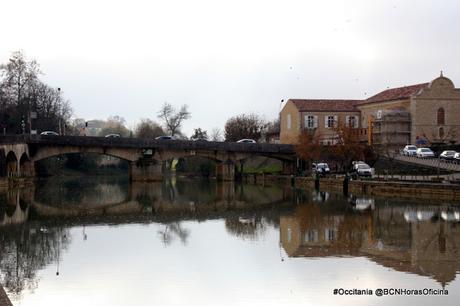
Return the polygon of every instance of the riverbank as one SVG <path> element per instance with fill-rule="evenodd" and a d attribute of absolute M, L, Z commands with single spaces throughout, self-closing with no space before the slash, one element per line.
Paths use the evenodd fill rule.
<path fill-rule="evenodd" d="M 460 201 L 460 184 L 445 183 L 439 182 L 418 182 L 391 180 L 351 180 L 348 184 L 348 193 L 378 196 L 384 196 L 398 198 L 406 198 L 429 199 Z M 311 189 L 315 188 L 315 179 L 312 177 L 293 177 L 285 175 L 262 175 L 251 175 L 244 178 L 249 182 L 260 184 L 290 184 L 298 188 L 306 188 Z M 319 188 L 326 191 L 343 192 L 344 184 L 344 177 L 329 177 L 319 179 Z"/>

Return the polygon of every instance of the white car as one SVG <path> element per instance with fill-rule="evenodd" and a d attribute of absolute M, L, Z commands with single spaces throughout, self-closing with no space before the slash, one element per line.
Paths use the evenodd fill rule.
<path fill-rule="evenodd" d="M 56 132 L 52 131 L 44 131 L 40 133 L 40 135 L 51 136 L 58 136 L 60 135 Z"/>
<path fill-rule="evenodd" d="M 460 153 L 455 153 L 454 158 L 455 161 L 460 161 Z"/>
<path fill-rule="evenodd" d="M 420 158 L 431 158 L 435 156 L 433 151 L 431 149 L 427 148 L 418 148 L 416 154 L 417 157 Z"/>
<path fill-rule="evenodd" d="M 372 177 L 373 171 L 373 169 L 367 164 L 363 162 L 358 162 L 353 165 L 352 177 L 356 178 L 359 177 Z"/>
<path fill-rule="evenodd" d="M 415 145 L 406 145 L 403 150 L 402 153 L 403 155 L 408 156 L 416 156 L 417 148 Z"/>
<path fill-rule="evenodd" d="M 457 155 L 457 152 L 452 150 L 445 150 L 447 151 L 443 151 L 439 156 L 441 159 L 450 160 L 454 160 L 455 156 L 456 153 Z"/>
<path fill-rule="evenodd" d="M 236 142 L 238 143 L 256 143 L 256 141 L 252 139 L 241 139 Z"/>

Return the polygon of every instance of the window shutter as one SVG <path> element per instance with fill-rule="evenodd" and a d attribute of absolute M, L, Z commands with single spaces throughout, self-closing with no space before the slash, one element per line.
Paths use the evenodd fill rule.
<path fill-rule="evenodd" d="M 314 128 L 318 128 L 318 116 L 315 115 L 314 118 Z"/>
<path fill-rule="evenodd" d="M 338 116 L 334 116 L 334 127 L 337 127 L 338 125 Z"/>
<path fill-rule="evenodd" d="M 328 116 L 327 115 L 324 117 L 325 121 L 325 128 L 328 128 Z"/>
<path fill-rule="evenodd" d="M 346 120 L 345 124 L 348 128 L 350 125 L 350 116 L 346 116 Z"/>
<path fill-rule="evenodd" d="M 305 115 L 304 118 L 304 128 L 308 128 L 308 115 Z"/>
<path fill-rule="evenodd" d="M 354 116 L 355 120 L 354 118 L 354 128 L 359 128 L 359 117 L 358 116 Z"/>

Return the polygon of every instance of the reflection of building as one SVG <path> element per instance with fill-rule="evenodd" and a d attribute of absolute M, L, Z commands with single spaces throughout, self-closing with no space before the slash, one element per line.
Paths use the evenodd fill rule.
<path fill-rule="evenodd" d="M 345 255 L 360 256 L 365 256 L 379 264 L 397 270 L 431 277 L 444 285 L 455 279 L 456 272 L 460 270 L 460 227 L 456 226 L 458 221 L 446 222 L 449 214 L 440 212 L 439 207 L 431 219 L 422 221 L 416 220 L 408 221 L 407 209 L 393 206 L 389 207 L 376 206 L 375 211 L 368 210 L 357 213 L 333 212 L 324 212 L 324 206 L 309 204 L 298 208 L 294 215 L 280 217 L 280 240 L 287 254 L 291 257 L 320 257 Z"/>
<path fill-rule="evenodd" d="M 442 75 L 431 82 L 397 88 L 387 89 L 365 100 L 336 100 L 314 99 L 289 99 L 280 113 L 280 143 L 296 143 L 300 132 L 305 129 L 317 132 L 324 144 L 333 144 L 338 140 L 334 128 L 340 125 L 345 125 L 355 129 L 362 141 L 375 140 L 378 144 L 394 146 L 409 143 L 415 144 L 417 139 L 425 138 L 432 142 L 460 142 L 460 132 L 457 119 L 460 114 L 460 89 L 456 89 L 452 81 Z"/>

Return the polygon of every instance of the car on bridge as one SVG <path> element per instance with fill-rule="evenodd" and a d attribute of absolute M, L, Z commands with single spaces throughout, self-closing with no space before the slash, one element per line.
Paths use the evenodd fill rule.
<path fill-rule="evenodd" d="M 154 139 L 156 140 L 175 140 L 174 136 L 166 135 L 162 135 L 164 136 L 159 136 Z"/>
<path fill-rule="evenodd" d="M 402 151 L 402 154 L 405 156 L 416 156 L 417 148 L 415 145 L 406 145 Z"/>
<path fill-rule="evenodd" d="M 241 139 L 236 142 L 238 143 L 256 143 L 256 141 L 252 139 Z"/>
<path fill-rule="evenodd" d="M 456 153 L 457 155 L 457 152 L 452 150 L 446 150 L 444 151 L 439 155 L 440 159 L 447 160 L 454 160 L 455 156 Z"/>
<path fill-rule="evenodd" d="M 56 132 L 52 131 L 44 131 L 40 133 L 40 135 L 47 136 L 58 136 L 60 135 Z"/>
<path fill-rule="evenodd" d="M 435 156 L 434 152 L 431 149 L 427 148 L 418 148 L 417 151 L 416 156 L 419 158 L 434 158 Z"/>
<path fill-rule="evenodd" d="M 104 137 L 108 138 L 117 138 L 121 137 L 120 134 L 109 134 Z"/>

